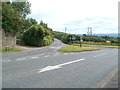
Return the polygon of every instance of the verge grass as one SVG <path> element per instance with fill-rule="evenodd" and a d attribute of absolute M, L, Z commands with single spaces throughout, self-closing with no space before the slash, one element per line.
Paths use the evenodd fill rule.
<path fill-rule="evenodd" d="M 93 45 L 83 44 L 81 45 L 85 47 L 87 46 L 91 46 L 95 47 L 93 46 L 97 47 L 101 47 L 112 48 L 120 48 L 120 46 L 114 46 L 110 45 L 112 46 L 108 45 Z M 71 44 L 75 46 L 80 46 L 80 44 Z"/>
<path fill-rule="evenodd" d="M 22 51 L 19 49 L 10 49 L 8 50 L 0 50 L 0 53 L 9 52 L 13 52 Z"/>
<path fill-rule="evenodd" d="M 90 51 L 101 50 L 99 48 L 87 47 L 74 46 L 67 46 L 65 47 L 60 49 L 57 51 L 64 52 L 79 52 L 86 51 Z"/>

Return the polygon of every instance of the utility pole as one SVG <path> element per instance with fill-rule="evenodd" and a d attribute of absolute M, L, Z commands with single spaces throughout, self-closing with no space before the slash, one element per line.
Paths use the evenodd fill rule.
<path fill-rule="evenodd" d="M 92 35 L 92 27 L 88 27 L 88 33 L 87 31 L 89 38 L 89 47 L 90 45 L 90 35 Z"/>
<path fill-rule="evenodd" d="M 65 26 L 65 34 L 67 29 Z"/>

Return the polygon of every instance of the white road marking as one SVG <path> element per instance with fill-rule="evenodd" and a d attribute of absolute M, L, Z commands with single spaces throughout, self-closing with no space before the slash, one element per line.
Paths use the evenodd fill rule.
<path fill-rule="evenodd" d="M 76 54 L 74 53 L 69 53 L 72 54 Z"/>
<path fill-rule="evenodd" d="M 105 80 L 101 86 L 100 88 L 105 88 L 105 86 L 109 83 L 112 78 L 113 77 L 117 74 L 118 70 L 118 67 L 116 68 L 110 73 L 108 75 L 104 80 Z"/>
<path fill-rule="evenodd" d="M 30 57 L 33 59 L 40 58 L 38 57 Z"/>
<path fill-rule="evenodd" d="M 64 53 L 64 55 L 68 55 L 70 53 Z"/>
<path fill-rule="evenodd" d="M 93 56 L 94 57 L 99 57 L 100 56 L 107 55 L 109 53 L 104 53 L 104 54 Z"/>
<path fill-rule="evenodd" d="M 40 69 L 37 70 L 40 70 L 36 73 L 38 73 L 44 72 L 56 69 L 62 68 L 62 66 L 70 64 L 81 61 L 86 60 L 84 59 L 80 59 L 72 61 L 65 63 L 61 64 L 52 66 L 48 66 L 44 68 Z"/>
<path fill-rule="evenodd" d="M 45 55 L 43 54 L 38 54 L 41 55 Z"/>
<path fill-rule="evenodd" d="M 61 53 L 55 53 L 57 54 L 53 54 L 56 56 L 60 54 Z"/>
<path fill-rule="evenodd" d="M 4 60 L 1 62 L 8 62 L 12 60 L 10 60 Z"/>
<path fill-rule="evenodd" d="M 47 56 L 43 56 L 45 57 L 49 57 L 51 55 L 45 55 Z"/>
<path fill-rule="evenodd" d="M 17 58 L 19 59 L 15 59 L 18 61 L 25 60 L 27 58 Z"/>

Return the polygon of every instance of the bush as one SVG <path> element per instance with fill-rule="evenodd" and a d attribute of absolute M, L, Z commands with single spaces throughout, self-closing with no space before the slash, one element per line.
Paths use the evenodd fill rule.
<path fill-rule="evenodd" d="M 69 34 L 64 33 L 60 33 L 56 32 L 55 34 L 55 38 L 59 39 L 60 40 L 64 43 L 66 43 L 66 44 L 70 42 L 69 35 Z"/>
<path fill-rule="evenodd" d="M 33 46 L 45 46 L 49 45 L 54 41 L 53 37 L 49 31 L 49 29 L 48 31 L 45 27 L 44 29 L 43 26 L 39 24 L 37 25 L 33 25 L 29 28 L 27 29 L 29 30 L 27 30 L 23 33 L 22 38 L 25 43 L 25 44 Z"/>

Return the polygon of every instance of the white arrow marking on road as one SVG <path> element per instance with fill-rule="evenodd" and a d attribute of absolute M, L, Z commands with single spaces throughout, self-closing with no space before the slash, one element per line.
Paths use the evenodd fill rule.
<path fill-rule="evenodd" d="M 40 69 L 39 69 L 38 73 L 44 72 L 56 69 L 62 68 L 62 66 L 70 64 L 81 61 L 86 60 L 84 59 L 80 59 L 76 60 L 69 62 L 57 65 L 52 66 L 48 66 L 44 68 Z"/>

